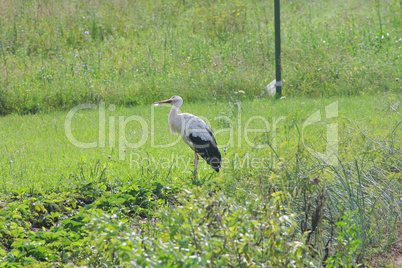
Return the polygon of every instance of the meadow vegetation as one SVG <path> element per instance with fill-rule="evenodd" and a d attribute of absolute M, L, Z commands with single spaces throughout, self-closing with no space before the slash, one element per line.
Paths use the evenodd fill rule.
<path fill-rule="evenodd" d="M 246 90 L 250 98 L 260 95 L 263 88 L 274 79 L 274 48 L 273 1 L 120 1 L 19 1 L 1 0 L 0 5 L 0 105 L 2 114 L 17 113 L 23 114 L 71 108 L 79 103 L 103 101 L 120 105 L 133 105 L 147 103 L 151 100 L 179 94 L 187 100 L 212 102 L 216 100 L 229 99 L 233 91 Z M 390 1 L 293 1 L 287 0 L 282 2 L 282 39 L 284 92 L 285 96 L 303 96 L 308 97 L 374 94 L 379 92 L 400 91 L 400 65 L 401 29 L 400 2 L 396 0 Z"/>
<path fill-rule="evenodd" d="M 237 266 L 265 264 L 272 266 L 321 266 L 325 260 L 331 267 L 369 263 L 369 257 L 385 250 L 396 241 L 400 219 L 402 189 L 400 175 L 402 154 L 400 143 L 400 96 L 391 94 L 377 97 L 346 97 L 315 100 L 305 98 L 274 100 L 266 98 L 249 101 L 240 97 L 236 104 L 229 102 L 218 102 L 206 111 L 203 103 L 184 103 L 183 112 L 192 112 L 208 120 L 213 128 L 225 159 L 221 172 L 217 174 L 201 161 L 198 180 L 194 181 L 192 171 L 193 152 L 182 142 L 165 148 L 159 146 L 175 142 L 177 138 L 168 133 L 167 116 L 170 107 L 155 106 L 118 107 L 114 110 L 106 109 L 106 146 L 86 149 L 74 146 L 68 139 L 65 129 L 66 112 L 29 115 L 10 115 L 1 119 L 3 144 L 0 171 L 2 182 L 1 223 L 2 259 L 4 264 L 79 265 L 100 266 L 178 264 L 185 266 Z M 96 111 L 80 110 L 72 119 L 72 133 L 76 139 L 83 142 L 99 141 L 99 107 Z M 339 132 L 339 160 L 332 166 L 305 148 L 309 147 L 318 152 L 326 152 L 328 124 L 337 124 Z M 318 111 L 325 114 L 325 108 L 334 103 L 338 104 L 339 116 L 303 128 L 304 122 Z M 128 118 L 133 115 L 140 116 L 147 123 L 147 127 L 138 122 L 129 123 L 123 133 L 118 118 Z M 109 138 L 123 136 L 132 144 L 138 144 L 139 148 L 127 146 L 124 140 Z M 264 132 L 246 132 L 246 125 L 254 129 L 265 129 Z M 267 112 L 257 120 L 252 118 L 263 110 Z M 143 144 L 139 143 L 144 135 L 148 137 Z"/>
<path fill-rule="evenodd" d="M 390 249 L 398 245 L 401 233 L 402 207 L 402 99 L 400 81 L 400 1 L 282 1 L 282 20 L 284 99 L 275 100 L 260 94 L 264 86 L 274 79 L 273 5 L 272 1 L 59 1 L 20 1 L 0 0 L 0 109 L 0 200 L 0 267 L 38 266 L 43 267 L 136 267 L 140 266 L 155 267 L 320 267 L 397 266 Z M 217 174 L 201 160 L 197 180 L 193 179 L 193 152 L 176 136 L 169 134 L 167 121 L 170 105 L 154 107 L 151 103 L 177 94 L 184 98 L 183 112 L 193 113 L 205 119 L 214 131 L 224 160 L 221 171 Z M 75 105 L 91 103 L 93 109 L 71 110 Z M 89 144 L 95 142 L 95 146 L 77 146 L 77 142 Z"/>

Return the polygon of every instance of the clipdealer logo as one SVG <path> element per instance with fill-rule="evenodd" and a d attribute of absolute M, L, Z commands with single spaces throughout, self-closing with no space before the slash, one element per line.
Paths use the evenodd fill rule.
<path fill-rule="evenodd" d="M 87 103 L 78 105 L 70 110 L 66 115 L 64 127 L 67 138 L 71 144 L 77 147 L 85 149 L 90 148 L 114 148 L 118 147 L 119 160 L 125 160 L 126 154 L 126 148 L 137 149 L 143 147 L 149 139 L 151 148 L 165 148 L 174 146 L 181 141 L 180 135 L 172 137 L 174 139 L 164 140 L 156 139 L 156 136 L 161 134 L 155 131 L 155 106 L 150 106 L 150 117 L 142 117 L 138 115 L 125 116 L 111 115 L 116 109 L 115 105 L 111 104 L 107 107 L 103 101 L 98 104 L 93 104 Z M 259 115 L 253 116 L 243 121 L 241 103 L 239 102 L 234 108 L 236 112 L 236 117 L 231 116 L 219 115 L 210 120 L 215 121 L 225 122 L 224 127 L 214 129 L 215 136 L 221 133 L 227 133 L 226 140 L 219 142 L 220 148 L 240 147 L 245 145 L 250 148 L 259 149 L 269 148 L 266 143 L 258 143 L 250 133 L 258 133 L 270 135 L 270 145 L 273 149 L 277 149 L 277 143 L 278 127 L 281 121 L 285 120 L 286 116 L 272 117 L 270 121 L 266 117 Z M 338 103 L 337 101 L 330 104 L 325 107 L 325 117 L 321 116 L 321 112 L 319 109 L 304 122 L 302 128 L 302 139 L 304 146 L 308 151 L 328 164 L 337 165 L 338 145 L 338 123 L 333 123 L 327 124 L 326 135 L 326 139 L 327 143 L 325 152 L 321 153 L 314 150 L 304 142 L 304 132 L 309 126 L 324 120 L 335 118 L 338 116 Z M 98 111 L 98 139 L 91 142 L 83 142 L 78 140 L 74 135 L 72 126 L 74 118 L 80 115 L 80 111 L 89 109 Z M 126 127 L 130 124 L 135 124 L 139 127 L 139 131 L 135 134 L 136 142 L 132 142 L 133 133 L 127 133 Z M 205 117 L 201 117 L 208 125 L 212 125 L 209 119 Z M 260 128 L 252 128 L 256 125 L 260 125 Z M 85 126 L 80 127 L 85 131 Z M 167 118 L 167 112 L 164 116 Z"/>
<path fill-rule="evenodd" d="M 319 122 L 323 120 L 320 109 L 318 110 L 313 114 L 303 123 L 302 132 L 302 139 L 304 146 L 309 152 L 317 157 L 327 164 L 336 166 L 338 163 L 339 140 L 338 133 L 338 123 L 330 123 L 326 124 L 326 149 L 324 153 L 317 152 L 304 143 L 304 131 L 307 127 L 311 125 Z M 337 101 L 325 106 L 325 119 L 328 120 L 338 117 L 338 101 Z"/>

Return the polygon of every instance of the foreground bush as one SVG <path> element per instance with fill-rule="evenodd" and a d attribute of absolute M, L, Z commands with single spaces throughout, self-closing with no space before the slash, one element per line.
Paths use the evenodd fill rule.
<path fill-rule="evenodd" d="M 152 223 L 152 231 L 144 232 L 135 227 L 128 228 L 125 224 L 107 216 L 102 216 L 91 221 L 95 251 L 105 253 L 97 256 L 91 260 L 92 264 L 106 263 L 110 265 L 120 265 L 127 264 L 157 267 L 170 267 L 178 265 L 184 267 L 251 267 L 256 266 L 281 267 L 301 267 L 305 265 L 311 266 L 307 248 L 304 244 L 304 239 L 296 230 L 295 216 L 283 203 L 285 194 L 278 192 L 272 194 L 268 200 L 248 200 L 245 205 L 241 205 L 233 200 L 222 195 L 214 195 L 208 198 L 195 196 L 188 192 L 179 207 L 166 207 L 159 212 L 157 221 Z"/>

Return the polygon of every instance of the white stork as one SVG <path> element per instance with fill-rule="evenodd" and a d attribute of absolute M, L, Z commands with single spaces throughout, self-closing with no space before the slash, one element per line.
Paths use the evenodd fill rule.
<path fill-rule="evenodd" d="M 173 106 L 170 112 L 168 120 L 170 128 L 171 134 L 180 134 L 186 144 L 195 151 L 194 170 L 194 177 L 196 180 L 197 168 L 199 159 L 198 154 L 202 156 L 209 165 L 218 173 L 221 166 L 221 155 L 218 149 L 216 140 L 208 126 L 203 120 L 196 116 L 188 113 L 177 113 L 183 103 L 183 99 L 179 96 L 173 96 L 172 98 L 154 103 L 156 105 L 164 103 L 173 103 Z"/>

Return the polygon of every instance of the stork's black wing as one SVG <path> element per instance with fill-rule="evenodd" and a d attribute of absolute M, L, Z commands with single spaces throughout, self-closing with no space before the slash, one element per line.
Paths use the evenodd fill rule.
<path fill-rule="evenodd" d="M 217 172 L 219 172 L 219 168 L 221 167 L 221 155 L 219 149 L 218 149 L 216 141 L 211 131 L 207 130 L 212 138 L 206 140 L 206 139 L 201 137 L 197 135 L 193 135 L 192 133 L 187 136 L 188 138 L 194 146 L 197 153 Z"/>

